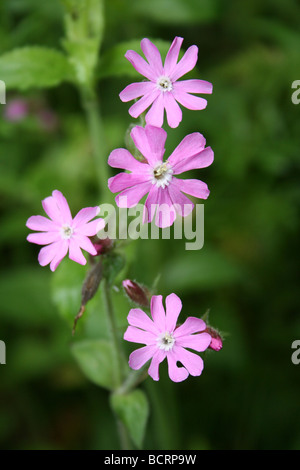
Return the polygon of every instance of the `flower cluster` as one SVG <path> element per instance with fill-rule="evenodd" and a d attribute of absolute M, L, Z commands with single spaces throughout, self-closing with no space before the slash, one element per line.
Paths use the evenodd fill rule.
<path fill-rule="evenodd" d="M 127 51 L 125 56 L 139 73 L 148 80 L 128 85 L 120 94 L 120 98 L 124 103 L 139 98 L 129 109 L 129 114 L 136 119 L 149 108 L 145 116 L 146 127 L 136 125 L 130 135 L 142 158 L 138 160 L 125 148 L 114 149 L 109 155 L 108 163 L 111 167 L 125 170 L 108 179 L 108 188 L 113 193 L 117 193 L 115 200 L 119 208 L 130 208 L 135 206 L 147 195 L 144 206 L 144 222 L 154 222 L 160 228 L 172 226 L 177 215 L 184 217 L 192 212 L 194 205 L 187 195 L 205 200 L 209 195 L 207 184 L 198 179 L 182 179 L 177 176 L 190 170 L 201 169 L 212 164 L 214 157 L 212 149 L 206 146 L 206 139 L 198 132 L 187 135 L 165 159 L 165 148 L 167 133 L 163 128 L 165 111 L 169 127 L 176 128 L 183 118 L 180 105 L 191 110 L 203 110 L 208 101 L 193 94 L 212 94 L 212 83 L 198 79 L 178 80 L 196 66 L 199 48 L 192 46 L 178 60 L 183 38 L 175 37 L 163 63 L 159 51 L 149 39 L 143 39 L 140 44 L 146 60 L 133 50 Z M 140 308 L 131 309 L 128 316 L 129 325 L 124 335 L 126 341 L 146 345 L 130 353 L 129 364 L 132 369 L 138 370 L 151 360 L 148 373 L 155 381 L 159 380 L 159 364 L 167 359 L 169 377 L 175 382 L 184 381 L 189 375 L 199 376 L 203 369 L 203 359 L 191 351 L 202 352 L 209 348 L 219 351 L 222 347 L 222 340 L 219 334 L 198 317 L 188 317 L 180 327 L 177 322 L 182 306 L 180 298 L 174 292 L 166 297 L 166 309 L 164 308 L 161 295 L 151 295 L 150 291 L 134 281 L 124 280 L 123 286 L 127 296 L 141 307 L 151 309 L 151 318 Z M 104 219 L 98 217 L 100 210 L 99 206 L 82 208 L 73 219 L 66 199 L 60 191 L 54 190 L 52 194 L 41 202 L 47 217 L 37 215 L 29 217 L 26 224 L 29 229 L 36 231 L 27 236 L 28 241 L 42 246 L 37 259 L 41 266 L 49 265 L 53 272 L 68 253 L 70 259 L 82 265 L 87 264 L 82 249 L 94 256 L 103 256 L 113 248 L 112 240 L 100 241 L 94 238 L 105 225 Z M 102 267 L 101 263 L 94 265 L 97 277 L 94 272 L 87 279 L 80 311 L 75 320 L 74 326 L 82 314 L 86 303 L 95 293 L 102 278 Z M 89 280 L 92 275 L 96 282 L 91 286 Z"/>

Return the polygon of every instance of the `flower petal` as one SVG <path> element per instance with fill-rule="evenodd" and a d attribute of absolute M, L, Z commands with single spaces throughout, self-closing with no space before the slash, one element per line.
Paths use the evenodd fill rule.
<path fill-rule="evenodd" d="M 175 37 L 167 54 L 164 65 L 164 74 L 170 77 L 177 63 L 178 58 L 180 49 L 183 41 L 183 38 L 179 37 Z"/>
<path fill-rule="evenodd" d="M 152 82 L 146 82 L 142 81 L 144 82 L 138 82 L 130 84 L 124 89 L 120 92 L 119 96 L 122 102 L 127 102 L 140 97 L 144 95 L 146 95 L 156 88 L 156 85 Z"/>
<path fill-rule="evenodd" d="M 176 81 L 173 86 L 173 90 L 177 92 L 194 93 L 207 94 L 211 94 L 213 90 L 213 85 L 209 82 L 204 80 L 196 79 L 188 79 L 190 80 L 186 80 Z"/>
<path fill-rule="evenodd" d="M 180 314 L 182 307 L 182 303 L 180 298 L 174 293 L 172 293 L 166 297 L 166 330 L 169 332 L 173 332 L 176 326 L 179 314 Z"/>
<path fill-rule="evenodd" d="M 157 327 L 147 314 L 142 310 L 138 308 L 134 308 L 136 309 L 131 309 L 128 315 L 127 319 L 130 325 L 133 326 L 140 328 L 146 331 L 151 332 L 156 335 L 160 333 L 159 329 Z"/>
<path fill-rule="evenodd" d="M 173 166 L 173 174 L 180 174 L 189 170 L 203 168 L 207 167 L 212 164 L 214 158 L 214 154 L 211 147 L 207 147 L 201 151 L 197 154 L 185 159 Z"/>
<path fill-rule="evenodd" d="M 83 235 L 80 233 L 78 234 L 73 234 L 72 239 L 81 249 L 83 249 L 89 253 L 94 256 L 97 254 L 97 251 L 95 247 L 91 241 L 88 237 Z"/>
<path fill-rule="evenodd" d="M 98 206 L 94 206 L 96 207 L 89 207 L 81 209 L 74 218 L 73 221 L 72 226 L 75 230 L 75 228 L 80 228 L 92 219 L 98 215 L 100 211 L 100 207 Z"/>
<path fill-rule="evenodd" d="M 55 189 L 52 193 L 52 195 L 56 202 L 62 217 L 63 222 L 69 224 L 71 223 L 72 219 L 72 217 L 70 209 L 67 201 L 63 194 L 59 191 Z"/>
<path fill-rule="evenodd" d="M 83 254 L 77 241 L 76 241 L 73 236 L 69 241 L 69 258 L 74 261 L 82 265 L 85 265 L 87 261 L 86 260 Z"/>
<path fill-rule="evenodd" d="M 80 234 L 86 236 L 90 237 L 95 235 L 105 227 L 105 220 L 101 218 L 97 218 L 97 219 L 88 223 L 87 223 L 81 227 L 80 228 Z"/>
<path fill-rule="evenodd" d="M 55 199 L 51 195 L 43 200 L 42 201 L 42 205 L 47 215 L 52 219 L 54 223 L 61 225 L 65 222 L 63 219 L 61 212 Z"/>
<path fill-rule="evenodd" d="M 204 332 L 203 333 L 181 336 L 177 338 L 176 339 L 176 345 L 187 348 L 193 349 L 199 352 L 205 351 L 209 346 L 211 342 L 211 337 L 208 333 Z"/>
<path fill-rule="evenodd" d="M 156 46 L 149 40 L 149 39 L 145 38 L 141 41 L 141 48 L 151 68 L 154 72 L 157 77 L 158 77 L 163 74 L 163 67 L 160 53 Z"/>
<path fill-rule="evenodd" d="M 144 182 L 146 183 L 141 183 L 134 186 L 123 191 L 118 195 L 116 196 L 115 200 L 118 207 L 123 208 L 130 208 L 136 206 L 139 202 L 151 188 L 152 185 L 151 182 Z"/>
<path fill-rule="evenodd" d="M 54 231 L 56 232 L 47 232 L 33 233 L 28 235 L 27 237 L 27 241 L 40 245 L 47 245 L 54 242 L 60 241 L 61 239 L 60 235 L 58 231 Z"/>
<path fill-rule="evenodd" d="M 195 155 L 204 150 L 205 145 L 206 141 L 202 134 L 198 132 L 194 132 L 184 137 L 184 138 L 172 153 L 168 159 L 169 162 L 173 167 L 180 163 L 184 160 L 189 158 Z"/>
<path fill-rule="evenodd" d="M 170 76 L 170 77 L 172 81 L 176 81 L 176 80 L 190 71 L 194 68 L 197 62 L 198 56 L 198 47 L 194 45 L 190 47 L 189 47 L 180 61 L 178 62 Z"/>
<path fill-rule="evenodd" d="M 154 354 L 157 350 L 157 349 L 156 345 L 149 345 L 144 347 L 143 347 L 136 350 L 131 353 L 129 357 L 129 365 L 132 369 L 137 370 L 141 368 Z"/>
<path fill-rule="evenodd" d="M 182 91 L 178 91 L 174 90 L 173 93 L 174 98 L 183 106 L 188 109 L 193 110 L 201 110 L 205 109 L 207 105 L 207 101 L 206 99 L 189 94 Z"/>
<path fill-rule="evenodd" d="M 42 248 L 39 252 L 38 259 L 38 261 L 41 266 L 45 266 L 49 264 L 53 259 L 56 255 L 60 248 L 60 246 L 63 242 L 61 239 L 59 242 L 55 242 Z"/>
<path fill-rule="evenodd" d="M 136 118 L 146 110 L 154 101 L 159 95 L 160 92 L 158 88 L 154 88 L 152 91 L 145 95 L 132 105 L 129 109 L 129 113 L 132 117 Z"/>
<path fill-rule="evenodd" d="M 147 113 L 145 117 L 146 123 L 153 126 L 158 127 L 162 127 L 164 118 L 164 102 L 163 93 L 160 93 L 156 99 L 154 101 L 151 107 Z"/>
<path fill-rule="evenodd" d="M 131 132 L 131 136 L 133 140 L 135 145 L 138 149 L 146 158 L 151 166 L 155 166 L 157 163 L 162 161 L 165 150 L 165 145 L 167 134 L 165 130 L 151 125 L 146 125 L 145 128 L 139 126 L 135 126 Z"/>
<path fill-rule="evenodd" d="M 189 374 L 187 370 L 183 367 L 178 367 L 177 364 L 177 360 L 178 360 L 176 355 L 174 355 L 173 349 L 169 351 L 168 352 L 167 356 L 168 366 L 168 371 L 170 379 L 175 382 L 180 382 L 184 380 L 188 377 Z"/>
<path fill-rule="evenodd" d="M 26 223 L 26 225 L 29 229 L 33 230 L 42 231 L 53 231 L 58 230 L 59 225 L 54 222 L 51 220 L 43 216 L 39 215 L 35 216 L 33 216 L 29 217 Z"/>
<path fill-rule="evenodd" d="M 182 325 L 175 329 L 174 334 L 173 333 L 174 338 L 178 338 L 182 336 L 191 335 L 191 334 L 200 332 L 204 330 L 205 330 L 206 326 L 205 322 L 201 319 L 196 317 L 188 317 L 184 323 Z"/>
<path fill-rule="evenodd" d="M 67 240 L 63 240 L 61 241 L 55 256 L 52 260 L 50 264 L 50 267 L 51 271 L 55 271 L 58 266 L 62 260 L 66 255 L 68 251 L 68 247 L 69 245 Z"/>
<path fill-rule="evenodd" d="M 108 186 L 111 192 L 115 193 L 118 192 L 122 191 L 125 189 L 147 181 L 150 181 L 151 177 L 149 172 L 148 175 L 131 173 L 120 173 L 115 176 L 108 179 Z"/>
<path fill-rule="evenodd" d="M 177 128 L 182 119 L 182 112 L 179 106 L 176 101 L 175 97 L 172 92 L 165 92 L 163 98 L 164 96 L 164 106 L 166 110 L 167 118 L 168 123 L 171 128 Z"/>
<path fill-rule="evenodd" d="M 204 366 L 202 358 L 196 354 L 186 350 L 183 348 L 179 346 L 175 345 L 172 350 L 177 361 L 180 361 L 184 367 L 185 367 L 189 374 L 193 376 L 197 376 L 201 375 Z"/>
<path fill-rule="evenodd" d="M 200 198 L 203 199 L 207 199 L 210 193 L 206 183 L 202 182 L 201 180 L 193 179 L 187 179 L 183 180 L 173 177 L 172 180 L 172 185 L 175 186 L 181 191 L 194 197 Z"/>
<path fill-rule="evenodd" d="M 157 77 L 154 70 L 151 67 L 138 53 L 132 50 L 128 50 L 125 55 L 125 57 L 133 66 L 137 71 L 139 73 L 147 78 L 152 81 L 155 81 Z"/>
<path fill-rule="evenodd" d="M 127 149 L 119 148 L 112 151 L 108 159 L 108 163 L 111 167 L 115 168 L 119 168 L 137 173 L 143 173 L 148 172 L 148 165 L 140 162 L 135 159 Z"/>
<path fill-rule="evenodd" d="M 155 224 L 159 227 L 164 228 L 172 226 L 176 218 L 176 208 L 173 203 L 172 199 L 170 196 L 169 189 L 171 185 L 167 186 L 169 187 L 163 188 L 158 188 L 158 206 L 156 212 Z"/>
<path fill-rule="evenodd" d="M 164 360 L 167 354 L 167 352 L 163 350 L 159 349 L 155 352 L 155 353 L 152 359 L 150 366 L 148 370 L 148 374 L 152 377 L 153 380 L 158 381 L 159 379 L 159 367 L 160 363 Z"/>
<path fill-rule="evenodd" d="M 154 322 L 160 332 L 165 332 L 166 330 L 165 312 L 162 301 L 162 295 L 153 295 L 151 299 L 151 314 Z"/>
<path fill-rule="evenodd" d="M 157 336 L 152 333 L 140 329 L 132 326 L 128 326 L 127 330 L 126 330 L 123 338 L 127 341 L 136 343 L 140 343 L 148 345 L 155 344 L 156 346 L 157 340 Z"/>
<path fill-rule="evenodd" d="M 169 194 L 172 201 L 173 206 L 176 211 L 180 216 L 185 217 L 189 215 L 192 211 L 194 207 L 194 205 L 192 201 L 182 193 L 181 192 L 177 187 L 177 186 L 173 184 L 173 179 L 172 182 L 168 187 Z"/>
<path fill-rule="evenodd" d="M 144 212 L 143 219 L 143 223 L 150 222 L 152 222 L 155 212 L 157 208 L 159 197 L 159 189 L 156 185 L 152 185 L 147 198 L 145 202 Z"/>

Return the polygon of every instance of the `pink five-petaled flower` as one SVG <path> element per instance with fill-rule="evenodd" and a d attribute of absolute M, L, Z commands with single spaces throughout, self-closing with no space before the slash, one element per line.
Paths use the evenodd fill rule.
<path fill-rule="evenodd" d="M 66 199 L 60 191 L 54 190 L 51 195 L 42 201 L 43 208 L 50 219 L 40 215 L 32 216 L 27 220 L 26 225 L 29 229 L 39 231 L 39 233 L 28 234 L 27 241 L 41 245 L 48 245 L 41 249 L 38 256 L 38 260 L 41 266 L 47 266 L 50 262 L 50 268 L 53 272 L 69 251 L 69 258 L 80 264 L 85 265 L 86 260 L 82 253 L 81 249 L 85 250 L 92 255 L 97 255 L 96 249 L 88 237 L 93 236 L 104 227 L 105 223 L 103 219 L 99 218 L 90 222 L 100 211 L 100 207 L 89 207 L 81 209 L 73 219 Z"/>
<path fill-rule="evenodd" d="M 201 375 L 203 368 L 203 361 L 200 356 L 185 349 L 190 348 L 200 352 L 205 351 L 208 347 L 211 341 L 211 337 L 208 333 L 204 332 L 206 325 L 203 320 L 195 317 L 188 317 L 182 325 L 176 327 L 178 317 L 182 308 L 182 303 L 180 299 L 176 294 L 172 293 L 166 297 L 166 314 L 163 305 L 161 295 L 153 296 L 151 300 L 151 311 L 152 319 L 141 309 L 131 309 L 128 316 L 128 321 L 130 325 L 127 329 L 124 335 L 124 340 L 147 345 L 132 352 L 129 358 L 129 365 L 132 369 L 137 370 L 141 368 L 148 361 L 152 358 L 148 372 L 155 381 L 159 380 L 159 365 L 166 357 L 168 364 L 168 371 L 170 379 L 175 382 L 179 382 L 185 380 L 189 374 L 193 376 L 197 376 Z M 177 367 L 178 360 L 184 367 Z"/>
<path fill-rule="evenodd" d="M 149 192 L 145 205 L 144 219 L 151 223 L 157 208 L 155 221 L 156 225 L 163 228 L 172 225 L 176 217 L 176 212 L 183 216 L 187 216 L 193 209 L 193 203 L 183 193 L 199 198 L 206 199 L 209 195 L 207 184 L 197 179 L 180 180 L 175 176 L 189 170 L 207 167 L 213 162 L 214 154 L 210 147 L 205 147 L 206 142 L 203 136 L 196 132 L 186 136 L 172 153 L 167 160 L 163 163 L 164 147 L 167 135 L 166 130 L 146 124 L 145 128 L 137 126 L 132 129 L 131 136 L 136 146 L 145 158 L 146 162 L 137 161 L 127 149 L 115 149 L 110 155 L 108 161 L 109 165 L 115 168 L 120 168 L 131 171 L 131 173 L 122 172 L 109 179 L 108 184 L 109 188 L 113 193 L 120 192 L 116 199 L 117 206 L 130 208 L 136 206 L 141 199 Z"/>
<path fill-rule="evenodd" d="M 163 67 L 161 56 L 157 48 L 150 40 L 146 38 L 141 41 L 141 48 L 148 62 L 147 62 L 136 52 L 132 50 L 126 52 L 125 56 L 139 73 L 147 78 L 149 81 L 129 84 L 120 94 L 120 98 L 124 103 L 140 97 L 143 97 L 132 105 L 129 112 L 132 117 L 136 118 L 142 113 L 151 105 L 152 105 L 145 118 L 147 123 L 159 127 L 163 126 L 164 112 L 166 109 L 167 120 L 170 127 L 176 128 L 182 120 L 182 112 L 178 103 L 191 110 L 201 110 L 205 108 L 208 103 L 205 99 L 189 94 L 192 93 L 199 93 L 208 94 L 212 93 L 212 84 L 206 81 L 197 79 L 193 79 L 178 81 L 178 79 L 190 71 L 195 67 L 198 56 L 198 49 L 195 45 L 188 48 L 181 60 L 177 63 L 179 53 L 183 39 L 176 36 L 168 52 Z"/>

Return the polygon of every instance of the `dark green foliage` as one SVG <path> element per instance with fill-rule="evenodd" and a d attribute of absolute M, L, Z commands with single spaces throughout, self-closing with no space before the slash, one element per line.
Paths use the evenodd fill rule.
<path fill-rule="evenodd" d="M 184 48 L 196 44 L 199 48 L 198 66 L 191 76 L 212 81 L 215 89 L 204 112 L 183 110 L 183 120 L 178 129 L 168 130 L 167 153 L 173 150 L 187 133 L 201 131 L 215 152 L 215 161 L 211 167 L 193 172 L 191 176 L 206 181 L 212 193 L 205 203 L 205 242 L 202 250 L 187 253 L 181 240 L 139 240 L 128 245 L 125 252 L 130 267 L 124 272 L 123 258 L 115 254 L 112 269 L 106 273 L 109 282 L 120 288 L 122 279 L 129 278 L 151 287 L 157 275 L 162 274 L 156 292 L 165 295 L 175 291 L 183 300 L 183 316 L 201 316 L 210 308 L 210 322 L 225 335 L 222 352 L 207 351 L 203 375 L 180 384 L 171 383 L 167 376 L 166 364 L 161 364 L 161 380 L 157 384 L 148 379 L 143 386 L 149 401 L 149 423 L 146 430 L 145 447 L 151 449 L 300 449 L 299 407 L 300 367 L 291 363 L 291 343 L 300 336 L 299 267 L 299 229 L 300 107 L 291 103 L 292 82 L 300 79 L 300 8 L 297 0 L 243 0 L 125 2 L 117 0 L 106 3 L 106 24 L 96 78 L 108 149 L 123 147 L 127 127 L 134 121 L 128 114 L 129 103 L 121 103 L 117 94 L 129 83 L 138 79 L 123 57 L 123 44 L 138 44 L 143 37 L 159 38 L 165 51 L 175 36 L 184 36 Z M 11 0 L 0 3 L 0 54 L 9 57 L 13 50 L 28 46 L 58 50 L 58 62 L 47 77 L 43 70 L 46 54 L 41 59 L 37 87 L 32 87 L 28 68 L 25 83 L 21 76 L 6 75 L 4 59 L 0 57 L 0 81 L 3 74 L 11 80 L 6 101 L 21 97 L 30 101 L 30 111 L 25 120 L 13 123 L 4 120 L 5 107 L 0 104 L 0 213 L 1 217 L 0 340 L 6 341 L 7 365 L 0 365 L 0 447 L 4 449 L 35 448 L 113 449 L 119 447 L 107 392 L 88 382 L 74 358 L 81 348 L 95 348 L 100 356 L 110 355 L 100 297 L 91 299 L 72 339 L 72 324 L 79 310 L 86 269 L 65 259 L 54 275 L 37 263 L 38 246 L 27 243 L 25 221 L 30 215 L 42 213 L 40 201 L 57 188 L 66 195 L 74 215 L 80 208 L 100 203 L 89 139 L 82 109 L 63 50 L 63 16 L 60 1 Z M 131 306 L 120 290 L 114 301 L 121 336 L 126 326 L 126 317 Z M 93 381 L 111 389 L 110 377 L 95 367 L 88 371 Z M 40 108 L 54 113 L 56 124 L 47 128 L 41 118 Z M 125 414 L 122 399 L 113 404 L 122 419 L 131 423 L 133 418 Z M 89 343 L 80 342 L 85 331 Z M 129 355 L 134 345 L 125 344 Z"/>

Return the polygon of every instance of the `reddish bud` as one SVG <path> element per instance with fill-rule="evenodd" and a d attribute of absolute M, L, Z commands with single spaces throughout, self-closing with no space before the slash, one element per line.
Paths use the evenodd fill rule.
<path fill-rule="evenodd" d="M 92 242 L 97 252 L 96 256 L 102 255 L 108 253 L 113 247 L 113 240 L 107 237 L 108 238 L 102 239 L 96 238 L 92 239 Z"/>
<path fill-rule="evenodd" d="M 211 344 L 210 342 L 209 348 L 215 350 L 215 351 L 219 351 L 222 349 L 223 345 L 223 341 L 221 336 L 218 331 L 210 327 L 207 327 L 205 331 L 206 332 L 210 334 L 212 339 L 211 340 Z"/>
<path fill-rule="evenodd" d="M 140 306 L 145 307 L 149 307 L 150 305 L 150 294 L 148 290 L 137 283 L 131 280 L 124 280 L 122 283 L 125 291 L 128 297 L 134 302 Z"/>

